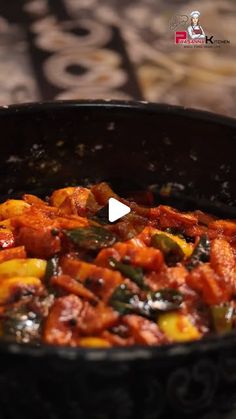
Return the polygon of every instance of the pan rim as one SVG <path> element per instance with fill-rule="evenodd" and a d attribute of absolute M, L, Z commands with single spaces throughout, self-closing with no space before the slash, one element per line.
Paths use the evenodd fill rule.
<path fill-rule="evenodd" d="M 91 108 L 111 110 L 121 110 L 126 109 L 132 111 L 151 112 L 155 112 L 159 113 L 164 112 L 170 115 L 184 116 L 188 118 L 197 119 L 230 126 L 236 129 L 236 117 L 227 116 L 217 113 L 215 113 L 205 110 L 177 105 L 173 105 L 159 102 L 159 103 L 145 101 L 131 100 L 106 100 L 98 99 L 92 100 L 64 100 L 44 101 L 30 102 L 0 106 L 0 117 L 5 115 L 23 113 L 29 113 L 42 110 L 61 110 L 67 108 Z"/>

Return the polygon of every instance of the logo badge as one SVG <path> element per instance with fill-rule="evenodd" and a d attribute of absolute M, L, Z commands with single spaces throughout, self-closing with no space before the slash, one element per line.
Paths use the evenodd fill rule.
<path fill-rule="evenodd" d="M 182 46 L 186 48 L 199 48 L 203 47 L 206 48 L 219 47 L 223 44 L 230 44 L 230 40 L 215 39 L 214 35 L 210 34 L 206 34 L 204 29 L 200 21 L 201 11 L 195 10 L 190 13 L 190 16 L 177 14 L 170 19 L 169 26 L 170 30 L 175 32 L 175 44 Z"/>

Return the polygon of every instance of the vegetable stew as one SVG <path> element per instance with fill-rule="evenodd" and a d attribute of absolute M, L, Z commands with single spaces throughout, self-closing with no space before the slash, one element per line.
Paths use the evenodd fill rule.
<path fill-rule="evenodd" d="M 148 207 L 142 204 L 142 194 L 138 193 L 138 204 L 132 194 L 132 200 L 119 198 L 105 182 L 88 187 L 71 187 L 55 190 L 49 198 L 43 200 L 34 195 L 25 194 L 21 200 L 10 199 L 0 204 L 0 330 L 2 340 L 22 343 L 60 345 L 84 347 L 103 347 L 141 345 L 156 345 L 197 340 L 215 333 L 220 335 L 236 328 L 236 222 L 232 220 L 222 220 L 198 210 L 186 214 L 168 206 Z M 112 197 L 131 207 L 131 213 L 114 223 L 109 223 L 106 216 L 108 200 Z"/>

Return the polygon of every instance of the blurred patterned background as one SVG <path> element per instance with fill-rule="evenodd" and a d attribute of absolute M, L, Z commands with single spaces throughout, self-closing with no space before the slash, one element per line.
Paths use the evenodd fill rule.
<path fill-rule="evenodd" d="M 236 50 L 235 46 L 236 32 L 236 0 L 230 0 L 130 0 L 2 0 L 0 6 L 0 105 L 38 100 L 102 98 L 107 99 L 135 99 L 184 105 L 236 116 Z M 212 34 L 218 39 L 230 39 L 230 45 L 224 45 L 219 48 L 184 48 L 174 44 L 174 32 L 170 30 L 170 21 L 174 14 L 188 15 L 194 10 L 199 10 L 201 14 L 200 20 L 206 34 Z"/>

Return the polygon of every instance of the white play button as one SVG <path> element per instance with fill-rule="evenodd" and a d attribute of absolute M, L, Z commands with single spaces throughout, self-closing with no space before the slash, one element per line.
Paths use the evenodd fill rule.
<path fill-rule="evenodd" d="M 130 213 L 131 209 L 126 205 L 113 198 L 110 198 L 108 202 L 108 216 L 109 222 L 113 222 L 121 218 L 129 213 Z"/>

